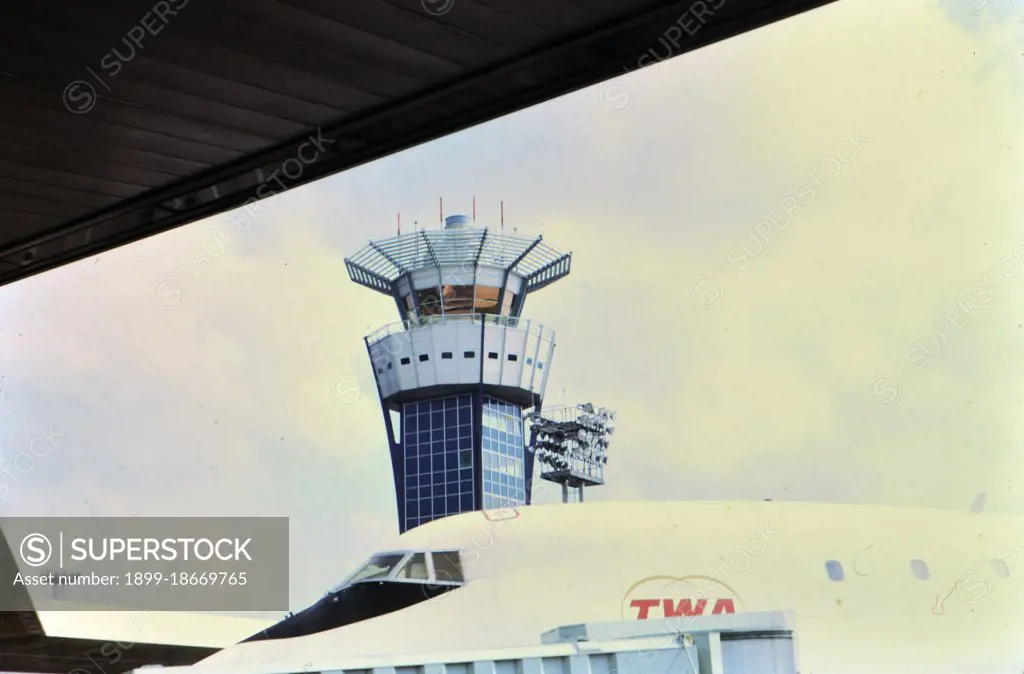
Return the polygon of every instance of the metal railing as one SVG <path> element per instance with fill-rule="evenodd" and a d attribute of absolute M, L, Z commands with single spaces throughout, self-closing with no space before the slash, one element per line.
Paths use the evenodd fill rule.
<path fill-rule="evenodd" d="M 489 325 L 524 330 L 531 335 L 536 335 L 544 339 L 549 339 L 553 338 L 554 331 L 528 319 L 518 317 L 490 314 L 468 313 L 464 314 L 452 314 L 420 316 L 388 324 L 368 335 L 366 339 L 371 345 L 391 335 L 411 332 L 415 330 L 440 325 L 462 324 L 479 325 Z"/>
<path fill-rule="evenodd" d="M 558 482 L 561 476 L 568 476 L 603 482 L 605 466 L 597 461 L 576 456 L 565 457 L 565 464 L 557 466 L 550 463 L 550 457 L 537 457 L 536 461 L 541 468 L 540 475 L 541 479 L 547 479 Z"/>

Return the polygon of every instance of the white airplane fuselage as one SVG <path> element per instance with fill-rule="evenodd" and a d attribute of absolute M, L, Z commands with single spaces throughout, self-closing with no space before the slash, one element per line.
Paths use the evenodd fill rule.
<path fill-rule="evenodd" d="M 566 624 L 671 618 L 682 632 L 693 616 L 746 611 L 791 611 L 795 614 L 798 662 L 804 674 L 1019 673 L 1024 670 L 1024 569 L 1015 563 L 1024 552 L 1024 519 L 1008 516 L 874 506 L 770 502 L 655 502 L 529 506 L 513 511 L 468 513 L 431 522 L 399 537 L 392 549 L 415 551 L 460 550 L 466 583 L 464 587 L 382 616 L 308 635 L 238 644 L 203 660 L 197 667 L 265 674 L 337 669 L 353 658 L 390 654 L 420 654 L 537 645 L 544 631 Z"/>

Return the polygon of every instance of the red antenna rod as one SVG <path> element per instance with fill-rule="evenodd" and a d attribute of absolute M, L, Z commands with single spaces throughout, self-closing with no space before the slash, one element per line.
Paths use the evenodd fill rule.
<path fill-rule="evenodd" d="M 472 207 L 472 214 L 473 222 L 477 221 L 476 220 L 476 199 L 474 194 L 473 198 Z"/>
<path fill-rule="evenodd" d="M 397 213 L 397 232 L 400 237 L 401 234 L 401 222 L 400 213 L 401 212 Z"/>
<path fill-rule="evenodd" d="M 503 231 L 504 221 L 504 208 L 503 201 L 500 202 L 501 206 L 501 214 L 500 225 L 501 231 Z"/>
<path fill-rule="evenodd" d="M 443 214 L 443 197 L 439 197 L 439 220 L 443 226 L 444 217 Z"/>

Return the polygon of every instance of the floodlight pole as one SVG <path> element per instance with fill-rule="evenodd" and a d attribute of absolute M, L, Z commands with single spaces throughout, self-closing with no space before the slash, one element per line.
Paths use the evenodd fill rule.
<path fill-rule="evenodd" d="M 608 419 L 614 420 L 614 412 L 600 407 L 596 412 L 599 417 L 595 422 L 595 410 L 590 403 L 552 410 L 546 414 L 535 410 L 531 443 L 535 445 L 538 438 L 547 437 L 560 449 L 554 450 L 558 458 L 553 461 L 548 450 L 538 457 L 541 468 L 540 478 L 560 484 L 563 504 L 572 502 L 581 503 L 585 501 L 584 491 L 586 486 L 596 486 L 604 483 L 603 469 L 609 436 L 614 429 L 608 426 Z"/>

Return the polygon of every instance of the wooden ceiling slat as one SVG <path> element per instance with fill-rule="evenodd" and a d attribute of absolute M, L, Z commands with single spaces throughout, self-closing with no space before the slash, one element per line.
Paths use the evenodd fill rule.
<path fill-rule="evenodd" d="M 345 0 L 213 0 L 188 4 L 154 35 L 144 34 L 138 49 L 126 50 L 126 33 L 138 34 L 143 16 L 153 22 L 152 0 L 108 0 L 102 13 L 75 0 L 0 3 L 0 281 L 0 285 L 240 205 L 260 189 L 260 174 L 295 156 L 301 144 L 324 136 L 328 143 L 289 188 L 615 76 L 660 40 L 693 0 Z M 695 36 L 682 38 L 678 54 L 834 1 L 830 0 L 729 0 Z M 86 85 L 96 92 L 95 105 L 83 114 L 72 114 L 70 95 L 81 95 Z M 126 57 L 115 75 L 109 57 L 117 46 Z M 445 13 L 425 11 L 448 3 Z"/>

